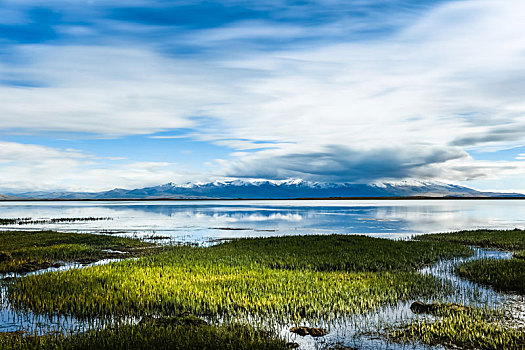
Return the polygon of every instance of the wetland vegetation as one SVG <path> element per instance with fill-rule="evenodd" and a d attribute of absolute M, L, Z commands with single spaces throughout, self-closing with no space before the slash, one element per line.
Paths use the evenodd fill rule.
<path fill-rule="evenodd" d="M 477 246 L 483 248 L 493 248 L 511 251 L 516 251 L 525 250 L 525 230 L 516 229 L 510 230 L 489 230 L 482 229 L 478 230 L 470 230 L 447 233 L 440 233 L 428 234 L 417 236 L 418 241 L 449 242 Z"/>
<path fill-rule="evenodd" d="M 525 294 L 525 260 L 513 258 L 509 260 L 503 260 L 485 259 L 467 262 L 457 267 L 456 273 L 460 276 L 476 282 L 491 286 L 499 290 L 509 292 L 513 292 Z"/>
<path fill-rule="evenodd" d="M 92 267 L 25 277 L 8 286 L 8 297 L 15 307 L 45 312 L 71 313 L 79 317 L 91 317 L 111 315 L 140 316 L 156 314 L 167 315 L 189 312 L 200 316 L 239 317 L 243 316 L 273 318 L 280 321 L 331 319 L 357 313 L 363 313 L 387 303 L 391 304 L 419 296 L 429 296 L 447 292 L 447 285 L 434 277 L 417 273 L 415 268 L 446 257 L 471 254 L 470 249 L 455 245 L 401 241 L 397 242 L 368 237 L 332 235 L 328 236 L 299 236 L 275 238 L 242 239 L 208 248 L 181 246 L 172 247 L 161 253 L 133 261 L 127 261 Z"/>
<path fill-rule="evenodd" d="M 153 248 L 153 245 L 139 240 L 105 235 L 66 233 L 51 231 L 5 231 L 0 233 L 0 273 L 23 273 L 45 268 L 62 263 L 73 262 L 88 263 L 103 259 L 144 254 L 146 248 Z"/>
<path fill-rule="evenodd" d="M 450 242 L 473 245 L 485 248 L 492 248 L 505 250 L 513 252 L 513 257 L 509 260 L 504 260 L 484 259 L 466 262 L 456 268 L 456 273 L 460 276 L 476 282 L 491 286 L 499 290 L 510 292 L 517 292 L 525 295 L 525 249 L 525 230 L 513 229 L 515 230 L 483 230 L 463 231 L 451 233 L 439 234 L 434 234 L 419 236 L 418 239 L 425 241 L 436 241 L 450 243 Z"/>
<path fill-rule="evenodd" d="M 68 223 L 81 222 L 92 221 L 96 221 L 113 220 L 109 217 L 71 217 L 61 218 L 39 219 L 34 219 L 30 217 L 25 218 L 0 218 L 0 225 L 17 225 L 40 224 L 45 224 Z"/>
<path fill-rule="evenodd" d="M 236 324 L 226 324 L 218 326 L 210 325 L 201 320 L 186 316 L 166 319 L 161 322 L 150 320 L 134 325 L 123 325 L 116 327 L 107 327 L 103 329 L 96 329 L 81 333 L 66 335 L 59 333 L 44 335 L 25 335 L 20 332 L 0 335 L 0 350 L 30 350 L 37 349 L 41 350 L 70 349 L 109 349 L 113 350 L 124 349 L 168 349 L 225 350 L 229 349 L 252 350 L 285 350 L 291 346 L 272 332 L 260 330 L 248 325 Z"/>
<path fill-rule="evenodd" d="M 495 311 L 476 308 L 458 307 L 454 305 L 441 304 L 434 315 L 438 316 L 437 321 L 421 320 L 403 328 L 391 332 L 389 336 L 396 341 L 405 342 L 416 340 L 429 345 L 444 345 L 448 348 L 473 349 L 489 349 L 493 350 L 506 349 L 525 349 L 525 331 L 508 327 L 497 322 L 501 316 Z"/>
<path fill-rule="evenodd" d="M 151 251 L 153 245 L 136 240 L 104 235 L 69 234 L 53 232 L 0 232 L 1 248 L 14 260 L 34 259 L 50 264 L 58 260 L 104 259 L 108 249 L 130 252 L 145 250 L 148 254 L 140 258 L 84 268 L 53 272 L 14 279 L 5 284 L 5 297 L 14 310 L 74 316 L 83 319 L 107 319 L 112 321 L 131 317 L 142 321 L 137 324 L 121 323 L 66 336 L 62 333 L 44 335 L 0 334 L 0 349 L 58 348 L 66 349 L 89 348 L 114 349 L 129 348 L 130 344 L 139 344 L 140 348 L 156 348 L 207 349 L 282 349 L 293 345 L 279 337 L 278 327 L 329 322 L 406 301 L 423 298 L 439 300 L 454 293 L 449 282 L 418 272 L 421 268 L 445 259 L 470 256 L 474 253 L 468 245 L 479 245 L 524 251 L 523 231 L 482 231 L 477 242 L 471 230 L 461 239 L 457 237 L 460 233 L 421 236 L 421 240 L 397 241 L 360 236 L 336 235 L 321 235 L 239 239 L 209 247 L 173 246 Z M 498 348 L 521 349 L 525 338 L 524 332 L 497 323 L 499 315 L 471 307 L 431 304 L 436 320 L 424 319 L 394 331 L 387 336 L 400 342 L 418 341 L 428 344 L 445 344 L 467 348 L 494 349 Z M 500 270 L 499 263 L 516 264 L 525 260 L 514 258 L 508 261 L 473 261 L 460 265 L 455 271 L 459 274 L 473 280 L 495 285 L 494 281 L 481 281 L 481 276 L 467 276 L 463 273 L 476 263 L 487 264 L 483 276 L 503 275 L 516 283 L 523 280 L 523 268 L 518 264 L 514 273 L 508 273 L 510 265 Z"/>

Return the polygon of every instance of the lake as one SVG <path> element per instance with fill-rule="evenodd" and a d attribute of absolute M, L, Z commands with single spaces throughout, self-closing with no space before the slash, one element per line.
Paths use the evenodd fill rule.
<path fill-rule="evenodd" d="M 35 220 L 75 217 L 106 217 L 111 219 L 106 220 L 12 225 L 1 225 L 0 230 L 27 230 L 50 229 L 62 231 L 97 233 L 113 233 L 126 236 L 149 237 L 170 237 L 166 242 L 192 242 L 204 244 L 227 238 L 307 234 L 360 234 L 389 238 L 402 238 L 424 233 L 483 228 L 506 229 L 525 227 L 525 201 L 513 200 L 266 200 L 212 201 L 84 201 L 0 202 L 0 218 L 31 218 Z"/>

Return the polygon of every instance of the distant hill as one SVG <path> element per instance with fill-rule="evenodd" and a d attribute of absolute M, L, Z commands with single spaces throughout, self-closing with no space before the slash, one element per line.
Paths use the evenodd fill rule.
<path fill-rule="evenodd" d="M 19 199 L 19 197 L 8 195 L 0 194 L 0 200 L 14 200 Z"/>
<path fill-rule="evenodd" d="M 294 198 L 362 197 L 398 197 L 419 196 L 446 197 L 450 196 L 459 197 L 525 197 L 525 195 L 518 193 L 505 193 L 483 192 L 462 186 L 431 182 L 409 182 L 366 184 L 332 183 L 312 182 L 299 180 L 279 181 L 253 181 L 236 180 L 232 181 L 220 181 L 205 183 L 189 183 L 181 185 L 170 183 L 162 185 L 131 190 L 125 189 L 117 189 L 101 192 L 33 192 L 17 193 L 17 197 L 40 199 L 154 199 L 161 198 L 184 199 L 204 199 L 223 198 L 227 199 L 244 198 L 262 199 L 277 198 L 289 199 Z"/>

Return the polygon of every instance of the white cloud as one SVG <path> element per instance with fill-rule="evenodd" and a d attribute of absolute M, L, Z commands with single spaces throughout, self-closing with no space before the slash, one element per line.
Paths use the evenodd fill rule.
<path fill-rule="evenodd" d="M 233 152 L 234 159 L 218 161 L 224 175 L 282 178 L 301 174 L 322 179 L 364 181 L 367 175 L 355 167 L 375 172 L 374 179 L 416 177 L 456 181 L 498 176 L 524 170 L 517 162 L 480 162 L 469 159 L 464 150 L 506 148 L 523 145 L 525 141 L 525 105 L 523 101 L 525 70 L 525 3 L 520 0 L 498 1 L 454 1 L 434 8 L 400 32 L 374 40 L 332 43 L 278 51 L 249 51 L 198 59 L 164 56 L 145 46 L 132 48 L 85 46 L 22 46 L 17 51 L 22 59 L 39 58 L 24 65 L 4 65 L 0 70 L 42 83 L 43 87 L 0 86 L 0 128 L 84 132 L 112 135 L 146 134 L 178 128 L 196 128 L 190 136 L 240 151 L 251 150 L 256 152 Z M 145 171 L 147 178 L 161 180 L 165 172 L 140 166 L 131 180 L 124 175 L 130 168 L 107 170 L 116 180 L 131 184 Z M 305 27 L 267 28 L 259 21 L 252 31 L 242 35 L 268 38 L 278 36 L 281 28 L 290 36 L 303 34 Z M 209 40 L 221 41 L 241 39 L 230 27 L 206 32 Z M 88 171 L 88 179 L 78 174 L 80 181 L 98 183 Z M 58 156 L 54 159 L 78 163 L 78 158 Z M 335 150 L 345 150 L 341 158 Z M 269 146 L 276 149 L 256 151 Z M 320 154 L 329 158 L 316 159 Z"/>
<path fill-rule="evenodd" d="M 192 176 L 198 179 L 199 177 L 177 164 L 161 162 L 144 162 L 122 161 L 114 162 L 91 155 L 72 150 L 60 150 L 43 146 L 22 144 L 11 142 L 0 142 L 0 189 L 12 191 L 37 190 L 99 191 L 118 187 L 123 188 L 134 188 L 143 186 L 182 180 Z"/>

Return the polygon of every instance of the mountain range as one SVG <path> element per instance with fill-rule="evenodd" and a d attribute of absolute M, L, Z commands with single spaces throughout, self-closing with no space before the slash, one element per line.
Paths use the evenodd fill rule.
<path fill-rule="evenodd" d="M 116 189 L 100 192 L 34 192 L 10 193 L 8 197 L 18 197 L 24 199 L 163 199 L 213 199 L 217 198 L 232 199 L 266 199 L 273 198 L 280 199 L 303 198 L 363 197 L 409 197 L 413 196 L 436 197 L 525 197 L 524 193 L 516 193 L 483 192 L 463 186 L 433 182 L 405 181 L 392 183 L 363 184 L 314 182 L 299 180 L 275 181 L 262 180 L 258 181 L 232 180 L 234 181 L 219 181 L 204 183 L 188 183 L 180 185 L 172 183 L 156 186 L 137 189 Z"/>

